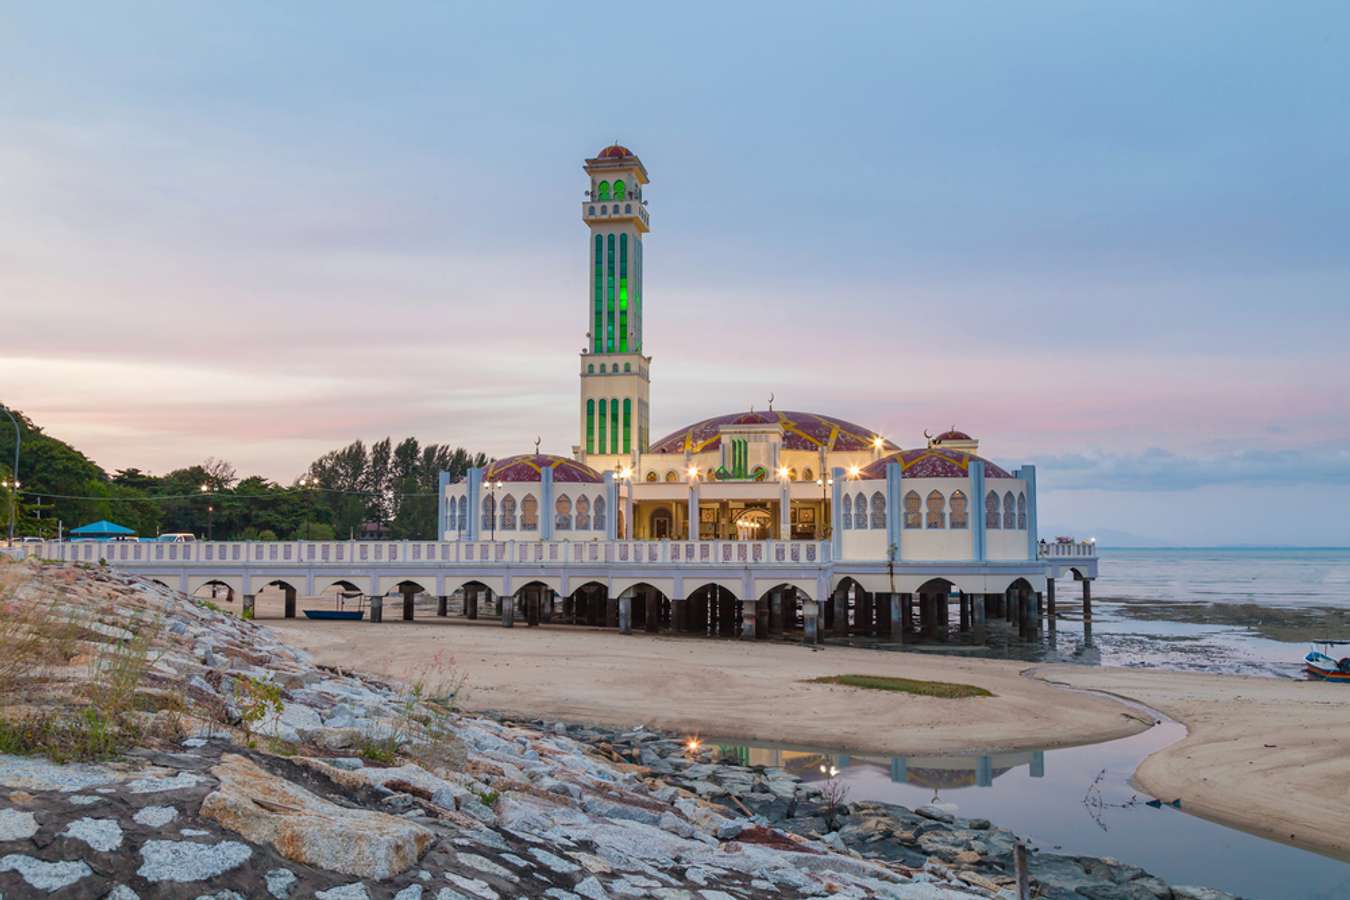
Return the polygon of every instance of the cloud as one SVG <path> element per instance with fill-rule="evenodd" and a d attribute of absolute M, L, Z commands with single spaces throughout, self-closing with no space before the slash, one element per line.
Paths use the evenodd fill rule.
<path fill-rule="evenodd" d="M 1036 467 L 1046 490 L 1096 490 L 1132 492 L 1181 491 L 1216 485 L 1275 486 L 1318 484 L 1350 485 L 1350 448 L 1312 447 L 1291 449 L 1245 449 L 1209 456 L 1183 456 L 1155 447 L 1134 454 L 1070 454 L 1038 458 Z"/>

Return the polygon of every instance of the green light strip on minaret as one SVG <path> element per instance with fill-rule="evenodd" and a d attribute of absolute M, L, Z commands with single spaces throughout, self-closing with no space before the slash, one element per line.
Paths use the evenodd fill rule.
<path fill-rule="evenodd" d="M 641 352 L 642 346 L 642 308 L 641 304 L 642 286 L 642 249 L 643 245 L 640 235 L 635 241 L 634 251 L 635 255 L 635 268 L 633 284 L 633 304 L 635 320 L 633 352 Z"/>
<path fill-rule="evenodd" d="M 595 452 L 595 399 L 588 399 L 586 402 L 586 430 L 587 452 L 589 454 Z"/>
<path fill-rule="evenodd" d="M 607 300 L 605 352 L 614 352 L 615 338 L 614 332 L 615 326 L 615 234 L 610 234 L 607 238 L 607 258 L 606 262 L 607 280 Z"/>
<path fill-rule="evenodd" d="M 621 234 L 619 242 L 620 246 L 619 308 L 619 351 L 626 353 L 628 349 L 628 234 Z"/>
<path fill-rule="evenodd" d="M 631 399 L 625 398 L 623 401 L 622 411 L 623 415 L 622 432 L 623 440 L 623 452 L 626 454 L 631 453 Z"/>
<path fill-rule="evenodd" d="M 599 452 L 602 454 L 606 452 L 607 442 L 607 400 L 603 398 L 599 400 L 599 421 L 598 438 Z"/>
<path fill-rule="evenodd" d="M 618 454 L 620 445 L 619 438 L 619 407 L 618 398 L 610 400 L 611 424 L 611 439 L 612 453 Z"/>
<path fill-rule="evenodd" d="M 602 235 L 596 234 L 594 238 L 594 283 L 592 345 L 592 352 L 601 352 L 602 348 L 604 320 L 603 297 L 603 266 L 604 250 Z"/>

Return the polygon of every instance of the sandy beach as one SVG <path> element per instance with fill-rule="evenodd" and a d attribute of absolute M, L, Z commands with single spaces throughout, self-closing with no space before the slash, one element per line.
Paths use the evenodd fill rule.
<path fill-rule="evenodd" d="M 1182 798 L 1185 811 L 1284 842 L 1350 858 L 1350 717 L 1344 716 L 1345 687 L 1286 680 L 1065 665 L 1030 666 L 1016 662 L 832 647 L 818 651 L 791 644 L 681 638 L 556 627 L 503 629 L 493 620 L 440 619 L 419 607 L 417 622 L 339 623 L 280 619 L 279 603 L 260 596 L 258 616 L 325 663 L 398 679 L 415 678 L 438 655 L 449 656 L 468 680 L 466 707 L 521 716 L 629 727 L 640 724 L 673 732 L 882 753 L 919 753 L 1046 748 L 1104 741 L 1142 730 L 1139 712 L 1096 691 L 1142 702 L 1186 724 L 1188 738 L 1146 759 L 1135 776 L 1143 789 L 1163 799 Z M 992 698 L 949 700 L 803 683 L 805 679 L 847 672 L 977 684 L 993 692 Z"/>

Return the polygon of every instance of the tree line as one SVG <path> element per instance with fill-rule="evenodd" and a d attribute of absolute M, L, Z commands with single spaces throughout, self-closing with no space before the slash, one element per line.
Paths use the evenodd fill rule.
<path fill-rule="evenodd" d="M 389 437 L 369 445 L 359 440 L 314 459 L 302 477 L 287 485 L 256 475 L 240 477 L 232 464 L 213 458 L 157 476 L 133 467 L 109 473 L 71 445 L 49 435 L 22 414 L 13 410 L 22 434 L 16 534 L 57 537 L 58 523 L 65 530 L 104 518 L 135 530 L 142 537 L 182 531 L 220 540 L 339 539 L 381 536 L 394 539 L 435 539 L 439 472 L 448 471 L 453 482 L 463 477 L 470 468 L 487 464 L 487 457 L 455 446 L 421 443 L 413 436 L 394 443 Z M 14 447 L 14 432 L 6 417 L 0 426 L 0 482 L 10 483 Z M 0 532 L 8 525 L 11 487 L 0 486 Z"/>

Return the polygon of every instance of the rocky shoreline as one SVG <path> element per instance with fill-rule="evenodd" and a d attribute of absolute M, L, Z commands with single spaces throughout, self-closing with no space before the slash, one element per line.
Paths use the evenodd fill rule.
<path fill-rule="evenodd" d="M 264 626 L 244 622 L 147 582 L 103 570 L 27 562 L 6 564 L 7 604 L 40 604 L 79 625 L 74 657 L 48 664 L 19 696 L 3 697 L 5 721 L 65 703 L 76 716 L 91 684 L 114 675 L 99 646 L 146 648 L 137 686 L 136 745 L 107 758 L 58 764 L 36 755 L 0 755 L 0 897 L 139 898 L 161 897 L 446 900 L 507 897 L 725 897 L 812 896 L 938 898 L 1015 897 L 1012 858 L 1016 836 L 985 821 L 954 819 L 941 810 L 846 802 L 820 783 L 804 784 L 785 770 L 741 765 L 712 748 L 692 750 L 676 737 L 638 728 L 623 732 L 559 722 L 519 722 L 453 711 L 452 680 L 401 687 L 315 664 Z M 1171 886 L 1135 867 L 1107 860 L 1040 853 L 1030 859 L 1033 895 L 1048 897 L 1224 899 L 1220 892 Z"/>

